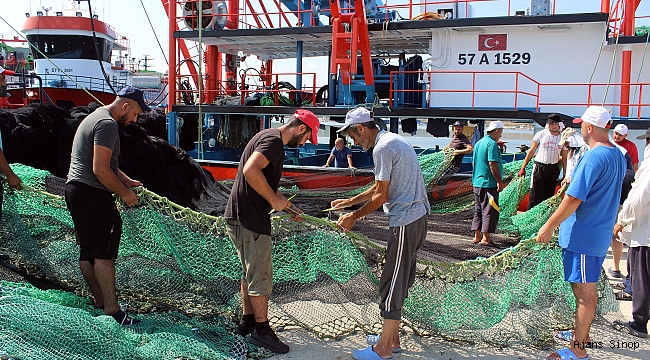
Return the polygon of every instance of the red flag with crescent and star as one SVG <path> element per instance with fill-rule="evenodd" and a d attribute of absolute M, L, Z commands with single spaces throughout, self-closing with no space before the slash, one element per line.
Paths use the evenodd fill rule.
<path fill-rule="evenodd" d="M 507 34 L 483 34 L 478 36 L 478 51 L 498 51 L 507 50 Z"/>

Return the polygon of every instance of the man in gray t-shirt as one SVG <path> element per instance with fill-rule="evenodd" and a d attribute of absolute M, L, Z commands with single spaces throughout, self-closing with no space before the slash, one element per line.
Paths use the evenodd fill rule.
<path fill-rule="evenodd" d="M 125 126 L 135 121 L 140 113 L 150 110 L 144 102 L 141 90 L 128 86 L 121 90 L 113 103 L 99 108 L 85 118 L 80 124 L 74 137 L 71 158 L 71 163 L 65 188 L 65 199 L 73 220 L 77 242 L 80 247 L 79 265 L 84 278 L 92 293 L 94 306 L 104 310 L 104 314 L 112 316 L 120 325 L 132 325 L 138 322 L 121 310 L 117 301 L 115 286 L 115 261 L 117 257 L 121 233 L 122 221 L 113 199 L 113 193 L 119 195 L 126 206 L 135 206 L 140 198 L 129 188 L 143 185 L 138 181 L 133 180 L 119 170 L 118 161 L 120 151 L 119 126 Z"/>
<path fill-rule="evenodd" d="M 376 127 L 371 112 L 364 108 L 355 108 L 346 115 L 345 126 L 338 132 L 350 136 L 356 145 L 360 146 L 366 151 L 372 147 L 375 166 L 375 182 L 373 187 L 351 199 L 337 199 L 332 202 L 333 208 L 345 208 L 361 202 L 366 202 L 360 209 L 342 216 L 336 224 L 345 232 L 349 231 L 358 219 L 376 210 L 383 205 L 384 211 L 388 216 L 390 229 L 386 252 L 386 263 L 380 279 L 380 312 L 384 320 L 381 336 L 369 336 L 368 341 L 369 347 L 362 350 L 353 350 L 352 355 L 353 359 L 379 358 L 390 358 L 393 352 L 400 352 L 399 327 L 403 303 L 415 279 L 417 252 L 423 244 L 427 234 L 427 219 L 430 208 L 421 169 L 415 151 L 401 136 L 383 131 Z"/>

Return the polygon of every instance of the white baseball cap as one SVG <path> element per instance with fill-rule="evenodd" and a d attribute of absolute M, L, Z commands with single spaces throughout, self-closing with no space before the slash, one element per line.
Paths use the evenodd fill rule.
<path fill-rule="evenodd" d="M 11 70 L 4 69 L 4 68 L 0 66 L 0 74 L 7 75 L 15 75 L 15 72 Z"/>
<path fill-rule="evenodd" d="M 500 121 L 492 121 L 488 126 L 486 130 L 487 132 L 492 131 L 496 129 L 503 129 L 504 127 L 502 122 Z"/>
<path fill-rule="evenodd" d="M 345 125 L 340 129 L 336 132 L 339 133 L 348 130 L 351 125 L 367 123 L 368 122 L 374 121 L 372 112 L 364 107 L 359 107 L 350 111 L 346 114 Z"/>
<path fill-rule="evenodd" d="M 615 132 L 617 132 L 622 135 L 627 135 L 628 133 L 628 127 L 624 124 L 618 124 L 614 129 Z"/>
<path fill-rule="evenodd" d="M 611 125 L 611 116 L 608 110 L 601 106 L 592 106 L 594 105 L 588 107 L 582 116 L 573 120 L 573 123 L 582 123 L 583 121 L 600 128 L 609 128 Z"/>

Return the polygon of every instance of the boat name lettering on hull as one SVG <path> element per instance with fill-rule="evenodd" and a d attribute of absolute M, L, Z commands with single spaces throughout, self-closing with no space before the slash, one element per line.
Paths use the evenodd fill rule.
<path fill-rule="evenodd" d="M 458 56 L 458 65 L 490 65 L 492 64 L 497 65 L 528 65 L 531 61 L 531 55 L 527 52 L 522 53 L 516 52 L 512 53 L 508 52 L 499 52 L 494 54 L 482 53 L 460 53 Z"/>
<path fill-rule="evenodd" d="M 64 72 L 69 73 L 73 72 L 73 69 L 71 68 L 62 68 L 61 70 L 57 68 L 46 68 L 46 73 L 59 73 Z"/>

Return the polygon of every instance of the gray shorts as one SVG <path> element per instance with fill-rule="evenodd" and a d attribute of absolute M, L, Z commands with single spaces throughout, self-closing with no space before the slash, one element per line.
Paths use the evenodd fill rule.
<path fill-rule="evenodd" d="M 379 288 L 380 296 L 380 314 L 384 319 L 401 320 L 401 310 L 405 300 L 408 295 L 408 289 L 414 284 L 416 272 L 417 252 L 422 246 L 426 238 L 427 230 L 427 222 L 428 216 L 427 214 L 405 226 L 393 227 L 389 227 L 389 237 L 387 242 L 386 261 L 380 280 Z"/>
<path fill-rule="evenodd" d="M 268 235 L 256 233 L 244 228 L 238 220 L 228 220 L 227 231 L 228 235 L 236 249 L 241 262 L 243 271 L 242 276 L 242 281 L 248 284 L 248 294 L 251 296 L 267 296 L 271 295 L 273 276 L 272 272 L 271 243 L 271 237 Z"/>

